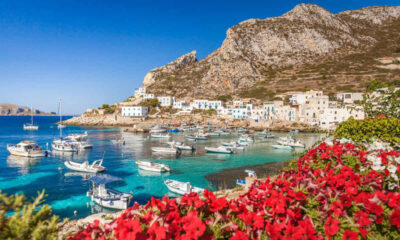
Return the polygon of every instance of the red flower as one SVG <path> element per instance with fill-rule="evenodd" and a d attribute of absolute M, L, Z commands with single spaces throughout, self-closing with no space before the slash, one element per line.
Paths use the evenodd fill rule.
<path fill-rule="evenodd" d="M 395 209 L 391 215 L 390 217 L 389 215 L 389 220 L 391 224 L 397 227 L 398 231 L 400 231 L 400 211 L 399 209 Z"/>
<path fill-rule="evenodd" d="M 360 210 L 355 213 L 355 217 L 357 221 L 358 224 L 362 227 L 367 226 L 371 224 L 371 222 L 369 218 L 369 214 Z"/>
<path fill-rule="evenodd" d="M 358 233 L 353 231 L 349 230 L 346 229 L 343 236 L 343 240 L 358 240 Z"/>
<path fill-rule="evenodd" d="M 205 224 L 202 221 L 198 216 L 198 212 L 196 211 L 192 211 L 182 218 L 182 227 L 185 232 L 186 232 L 185 236 L 189 239 L 197 239 L 202 236 L 206 228 Z"/>
<path fill-rule="evenodd" d="M 237 230 L 234 235 L 233 237 L 229 238 L 229 240 L 249 240 L 249 237 L 243 232 L 239 230 Z"/>
<path fill-rule="evenodd" d="M 325 224 L 325 234 L 329 236 L 332 236 L 336 234 L 339 230 L 339 226 L 340 222 L 336 219 L 335 219 L 330 216 L 329 216 Z"/>

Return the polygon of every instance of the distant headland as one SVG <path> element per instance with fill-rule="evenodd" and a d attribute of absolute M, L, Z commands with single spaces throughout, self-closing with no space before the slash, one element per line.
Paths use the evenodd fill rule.
<path fill-rule="evenodd" d="M 28 107 L 24 106 L 20 106 L 12 104 L 10 104 L 4 103 L 6 104 L 0 104 L 0 116 L 24 116 L 31 115 L 31 109 Z M 34 115 L 45 116 L 54 116 L 57 114 L 54 112 L 46 112 L 34 109 L 32 110 Z"/>

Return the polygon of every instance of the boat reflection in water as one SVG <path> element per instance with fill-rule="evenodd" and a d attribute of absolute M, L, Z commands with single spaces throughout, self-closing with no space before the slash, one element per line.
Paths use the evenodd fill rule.
<path fill-rule="evenodd" d="M 8 167 L 12 167 L 20 169 L 18 171 L 25 175 L 29 173 L 29 169 L 36 164 L 42 159 L 40 158 L 33 158 L 18 156 L 13 155 L 9 155 L 6 160 Z"/>
<path fill-rule="evenodd" d="M 141 176 L 147 177 L 158 176 L 162 176 L 160 175 L 167 176 L 171 174 L 168 172 L 157 172 L 149 171 L 141 169 L 138 169 L 138 174 Z"/>
<path fill-rule="evenodd" d="M 79 172 L 71 171 L 72 172 L 67 172 L 63 175 L 66 177 L 82 177 L 83 180 L 88 180 L 92 177 L 96 175 L 96 173 Z"/>

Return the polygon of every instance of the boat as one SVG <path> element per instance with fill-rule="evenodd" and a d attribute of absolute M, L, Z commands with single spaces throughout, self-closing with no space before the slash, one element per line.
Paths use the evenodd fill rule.
<path fill-rule="evenodd" d="M 251 178 L 257 178 L 256 174 L 254 170 L 246 170 L 243 172 L 247 173 L 248 177 Z M 240 186 L 245 186 L 246 184 L 246 180 L 244 179 L 237 179 L 236 184 Z"/>
<path fill-rule="evenodd" d="M 238 141 L 238 142 L 243 143 L 254 143 L 254 139 L 252 137 L 245 135 L 243 136 L 241 136 Z"/>
<path fill-rule="evenodd" d="M 171 138 L 171 135 L 167 134 L 151 134 L 151 138 L 160 139 L 166 139 Z"/>
<path fill-rule="evenodd" d="M 267 139 L 271 138 L 275 138 L 275 135 L 269 133 L 265 135 L 264 138 L 268 138 Z"/>
<path fill-rule="evenodd" d="M 61 138 L 60 139 L 56 139 L 51 143 L 52 149 L 56 151 L 69 152 L 77 152 L 78 150 L 75 143 L 72 141 L 67 139 Z"/>
<path fill-rule="evenodd" d="M 144 161 L 138 160 L 134 162 L 138 165 L 138 167 L 141 169 L 154 172 L 165 172 L 170 171 L 170 167 L 164 164 L 156 163 L 149 161 Z"/>
<path fill-rule="evenodd" d="M 166 132 L 173 133 L 178 133 L 180 130 L 177 128 L 170 128 L 166 130 Z"/>
<path fill-rule="evenodd" d="M 305 148 L 305 143 L 304 145 L 301 141 L 297 140 L 290 136 L 285 137 L 281 138 L 277 141 L 278 144 L 288 146 L 300 148 Z"/>
<path fill-rule="evenodd" d="M 33 110 L 31 105 L 31 123 L 24 124 L 23 127 L 24 130 L 38 130 L 39 126 L 35 125 L 34 126 L 33 119 Z"/>
<path fill-rule="evenodd" d="M 198 135 L 188 135 L 185 137 L 189 140 L 195 140 L 193 141 L 202 140 L 208 140 L 208 137 L 204 135 L 196 134 Z"/>
<path fill-rule="evenodd" d="M 237 142 L 232 141 L 232 142 L 227 143 L 229 142 L 221 142 L 221 145 L 227 147 L 232 147 L 237 145 Z"/>
<path fill-rule="evenodd" d="M 192 186 L 190 183 L 191 182 L 181 182 L 174 180 L 168 179 L 164 181 L 164 183 L 170 191 L 181 195 L 188 194 L 192 192 L 194 192 L 199 194 L 203 192 L 204 190 L 204 189 Z"/>
<path fill-rule="evenodd" d="M 269 134 L 269 130 L 267 129 L 263 130 L 265 131 L 257 132 L 257 135 L 259 135 L 263 136 Z"/>
<path fill-rule="evenodd" d="M 176 153 L 180 152 L 180 150 L 176 148 L 160 147 L 153 147 L 151 148 L 153 152 L 166 153 Z"/>
<path fill-rule="evenodd" d="M 85 134 L 70 134 L 64 138 L 71 141 L 71 145 L 72 144 L 78 149 L 86 149 L 94 147 L 86 140 L 87 134 L 87 132 L 83 133 Z"/>
<path fill-rule="evenodd" d="M 293 147 L 286 145 L 274 144 L 276 145 L 272 145 L 273 148 L 278 149 L 293 150 Z"/>
<path fill-rule="evenodd" d="M 220 146 L 218 147 L 205 147 L 206 152 L 209 153 L 217 153 L 232 154 L 233 152 L 234 151 L 230 148 L 224 147 L 225 146 Z"/>
<path fill-rule="evenodd" d="M 244 133 L 248 131 L 247 129 L 241 128 L 237 128 L 237 132 L 240 133 Z"/>
<path fill-rule="evenodd" d="M 121 137 L 121 139 L 112 139 L 111 142 L 115 145 L 125 145 L 125 142 L 124 137 Z"/>
<path fill-rule="evenodd" d="M 289 142 L 289 146 L 297 148 L 305 148 L 305 143 L 304 145 L 301 141 L 297 140 L 298 141 L 294 141 L 290 143 Z"/>
<path fill-rule="evenodd" d="M 214 132 L 213 132 L 210 132 L 203 134 L 208 137 L 218 137 L 222 134 Z"/>
<path fill-rule="evenodd" d="M 193 145 L 189 146 L 190 145 L 186 145 L 181 142 L 177 142 L 173 141 L 172 142 L 168 142 L 168 143 L 171 147 L 176 148 L 180 150 L 195 151 L 195 149 Z"/>
<path fill-rule="evenodd" d="M 290 133 L 299 133 L 299 130 L 297 129 L 293 129 L 295 130 L 291 130 Z"/>
<path fill-rule="evenodd" d="M 150 133 L 161 133 L 166 132 L 166 129 L 163 128 L 159 125 L 154 126 L 152 129 L 151 127 Z"/>
<path fill-rule="evenodd" d="M 23 141 L 15 145 L 7 145 L 7 149 L 12 155 L 26 157 L 36 158 L 37 157 L 43 157 L 47 156 L 48 152 L 49 151 L 43 151 L 43 149 L 37 144 L 33 141 Z"/>
<path fill-rule="evenodd" d="M 82 162 L 84 163 L 79 163 L 71 161 L 65 161 L 64 164 L 66 167 L 72 170 L 77 171 L 91 173 L 95 173 L 102 172 L 106 171 L 106 168 L 102 166 L 103 159 L 102 159 L 94 161 L 90 166 L 88 161 Z"/>
<path fill-rule="evenodd" d="M 88 197 L 97 204 L 103 207 L 122 210 L 127 209 L 132 198 L 132 194 L 128 193 L 121 192 L 114 189 L 108 188 L 105 185 L 109 183 L 118 181 L 122 181 L 122 179 L 118 177 L 112 176 L 107 174 L 98 175 L 93 177 L 89 179 L 91 183 L 91 187 L 87 193 Z"/>

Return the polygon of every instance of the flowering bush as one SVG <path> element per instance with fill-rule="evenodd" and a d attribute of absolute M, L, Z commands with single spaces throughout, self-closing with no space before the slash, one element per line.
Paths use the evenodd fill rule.
<path fill-rule="evenodd" d="M 283 171 L 278 176 L 254 183 L 247 192 L 236 199 L 228 200 L 224 197 L 217 197 L 211 192 L 207 190 L 200 196 L 194 193 L 183 196 L 180 200 L 167 198 L 157 199 L 152 198 L 144 207 L 136 204 L 110 223 L 102 225 L 97 221 L 69 239 L 212 239 L 336 239 L 400 239 L 400 194 L 399 187 L 400 163 L 399 152 L 383 144 L 383 148 L 367 150 L 365 146 L 359 146 L 348 143 L 335 142 L 331 147 L 324 142 L 298 159 L 296 169 Z"/>

